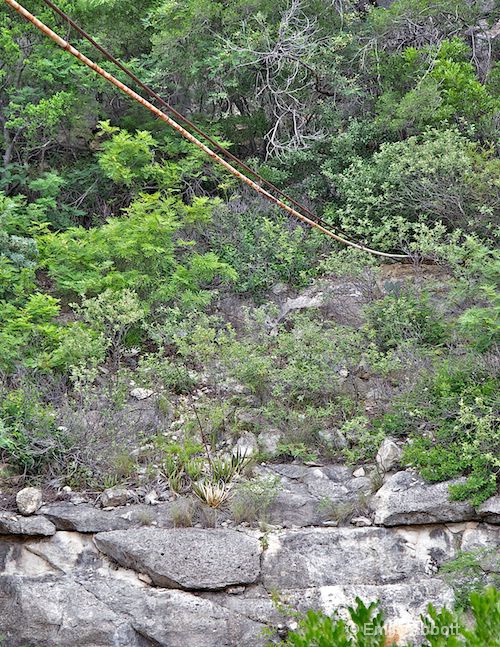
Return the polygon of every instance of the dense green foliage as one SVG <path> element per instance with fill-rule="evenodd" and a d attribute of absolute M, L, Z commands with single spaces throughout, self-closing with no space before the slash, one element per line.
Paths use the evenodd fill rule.
<path fill-rule="evenodd" d="M 396 268 L 339 246 L 279 213 L 145 111 L 58 49 L 5 6 L 0 9 L 0 448 L 7 472 L 62 485 L 100 488 L 111 483 L 148 478 L 195 485 L 208 454 L 249 431 L 257 435 L 272 429 L 276 447 L 260 446 L 262 458 L 285 460 L 337 459 L 353 463 L 372 461 L 385 435 L 405 441 L 404 460 L 432 482 L 463 476 L 450 495 L 479 504 L 497 489 L 499 476 L 495 353 L 498 349 L 498 213 L 500 186 L 498 151 L 499 79 L 498 40 L 483 45 L 498 16 L 464 0 L 397 0 L 388 8 L 344 0 L 237 0 L 228 3 L 217 0 L 65 0 L 60 5 L 99 40 L 225 146 L 353 238 L 386 250 L 408 252 L 414 265 Z M 315 308 L 287 310 L 287 304 L 314 279 L 337 296 L 336 307 Z M 259 484 L 240 489 L 239 517 L 257 517 L 271 501 Z M 135 385 L 158 395 L 151 418 L 133 417 L 129 391 Z M 26 5 L 63 34 L 66 29 L 41 3 Z M 93 56 L 88 45 L 72 33 L 72 42 Z"/>
<path fill-rule="evenodd" d="M 299 629 L 291 633 L 283 644 L 289 647 L 378 647 L 402 645 L 409 647 L 409 642 L 401 643 L 397 634 L 391 627 L 384 628 L 384 618 L 376 603 L 372 603 L 366 606 L 361 599 L 356 598 L 356 606 L 347 608 L 351 624 L 335 615 L 328 616 L 320 612 L 310 610 L 299 623 Z M 474 621 L 472 627 L 458 614 L 447 609 L 437 610 L 430 604 L 426 615 L 421 617 L 424 640 L 418 643 L 426 647 L 458 647 L 462 645 L 470 647 L 488 645 L 499 645 L 500 613 L 499 592 L 493 588 L 488 588 L 483 591 L 470 594 L 469 601 Z"/>

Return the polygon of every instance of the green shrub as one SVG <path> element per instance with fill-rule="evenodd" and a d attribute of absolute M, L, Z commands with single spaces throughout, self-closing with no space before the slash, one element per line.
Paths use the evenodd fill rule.
<path fill-rule="evenodd" d="M 99 158 L 99 163 L 106 176 L 118 183 L 123 183 L 128 186 L 142 181 L 147 178 L 154 159 L 153 149 L 156 143 L 150 132 L 144 131 L 138 131 L 133 135 L 124 130 L 111 126 L 108 120 L 100 123 L 100 135 L 110 135 L 110 138 L 102 143 Z"/>
<path fill-rule="evenodd" d="M 395 407 L 393 413 L 399 416 L 402 434 L 408 434 L 410 442 L 405 448 L 403 460 L 417 467 L 424 478 L 431 481 L 441 481 L 461 476 L 467 476 L 465 482 L 450 486 L 450 491 L 453 498 L 461 500 L 469 499 L 474 505 L 478 505 L 496 492 L 500 463 L 500 439 L 497 431 L 498 403 L 495 398 L 498 391 L 498 381 L 486 367 L 482 367 L 480 358 L 474 357 L 467 361 L 446 362 L 440 365 L 435 374 L 425 376 L 409 394 L 403 397 Z M 386 418 L 379 423 L 382 429 L 391 420 Z"/>
<path fill-rule="evenodd" d="M 354 465 L 360 462 L 366 461 L 374 459 L 379 448 L 387 433 L 385 429 L 375 421 L 371 423 L 366 416 L 360 415 L 347 420 L 339 429 L 340 433 L 345 437 L 350 446 L 342 449 L 342 454 L 349 465 Z"/>
<path fill-rule="evenodd" d="M 38 474 L 45 469 L 49 469 L 61 459 L 66 449 L 67 438 L 63 430 L 56 427 L 56 414 L 52 408 L 40 402 L 35 393 L 22 389 L 16 389 L 6 393 L 0 393 L 0 448 L 6 461 L 14 466 L 24 473 L 30 475 Z"/>
<path fill-rule="evenodd" d="M 472 347 L 476 348 L 478 351 L 483 352 L 493 348 L 500 343 L 500 296 L 493 286 L 482 286 L 482 291 L 485 296 L 492 305 L 483 307 L 473 307 L 466 310 L 459 318 L 458 322 L 460 331 L 465 335 Z"/>
<path fill-rule="evenodd" d="M 467 552 L 460 552 L 454 559 L 444 563 L 440 568 L 439 572 L 447 583 L 454 589 L 455 605 L 457 609 L 467 609 L 470 603 L 470 593 L 475 592 L 481 592 L 488 584 L 499 588 L 500 582 L 500 557 L 496 548 L 480 548 Z"/>
<path fill-rule="evenodd" d="M 304 462 L 317 460 L 317 453 L 304 443 L 302 442 L 280 442 L 277 447 L 276 456 L 286 460 L 299 460 Z"/>
<path fill-rule="evenodd" d="M 266 203 L 252 202 L 248 205 L 240 200 L 236 199 L 226 205 L 218 207 L 214 212 L 213 223 L 207 230 L 209 245 L 219 257 L 237 271 L 239 279 L 234 289 L 238 292 L 249 292 L 259 297 L 279 282 L 299 287 L 304 286 L 316 273 L 314 260 L 327 245 L 321 236 L 298 225 L 282 214 L 274 212 Z"/>
<path fill-rule="evenodd" d="M 283 327 L 276 338 L 276 346 L 274 350 L 275 366 L 272 376 L 273 380 L 272 392 L 274 396 L 290 403 L 303 406 L 308 404 L 327 405 L 339 392 L 339 386 L 341 379 L 338 374 L 338 369 L 354 367 L 361 359 L 363 353 L 365 340 L 362 333 L 347 326 L 342 326 L 329 322 L 326 326 L 313 314 L 298 314 L 289 318 L 294 325 L 290 331 Z"/>
<path fill-rule="evenodd" d="M 360 598 L 356 598 L 356 605 L 347 609 L 351 622 L 339 618 L 337 614 L 329 616 L 319 611 L 310 610 L 299 621 L 298 629 L 289 633 L 287 639 L 281 643 L 284 647 L 383 647 L 391 645 L 404 645 L 396 641 L 398 636 L 393 636 L 389 627 L 385 627 L 383 614 L 378 608 L 378 603 L 372 603 L 366 606 Z M 480 592 L 472 592 L 469 598 L 474 623 L 465 622 L 461 616 L 447 609 L 437 611 L 432 605 L 428 605 L 427 614 L 421 616 L 423 641 L 418 643 L 424 647 L 483 647 L 487 645 L 493 647 L 500 645 L 498 637 L 500 633 L 500 596 L 497 590 L 492 587 Z M 406 647 L 410 647 L 410 643 L 404 643 Z"/>
<path fill-rule="evenodd" d="M 83 298 L 80 304 L 73 304 L 73 309 L 83 320 L 88 326 L 92 328 L 102 341 L 104 346 L 109 353 L 114 364 L 118 364 L 123 342 L 128 332 L 135 326 L 139 326 L 146 316 L 147 309 L 134 290 L 124 289 L 115 291 L 107 289 L 95 297 Z"/>
<path fill-rule="evenodd" d="M 51 352 L 57 348 L 60 337 L 60 327 L 53 321 L 60 311 L 59 300 L 47 294 L 35 292 L 25 299 L 24 304 L 20 307 L 0 301 L 0 345 L 2 349 L 2 354 L 0 358 L 0 369 L 11 372 L 17 364 L 23 364 L 28 367 L 46 370 L 50 365 Z"/>
<path fill-rule="evenodd" d="M 164 357 L 159 353 L 153 354 L 146 354 L 139 359 L 137 370 L 137 376 L 144 384 L 149 385 L 158 383 L 161 386 L 176 394 L 187 394 L 193 391 L 197 382 L 195 374 L 188 369 L 186 365 L 180 362 L 176 362 Z"/>
<path fill-rule="evenodd" d="M 103 334 L 80 322 L 76 322 L 61 329 L 57 347 L 51 352 L 49 360 L 50 367 L 68 374 L 73 383 L 80 386 L 94 382 L 98 373 L 98 367 L 105 361 L 108 344 Z"/>
<path fill-rule="evenodd" d="M 340 206 L 331 209 L 343 229 L 383 249 L 407 247 L 413 238 L 415 223 L 432 223 L 444 222 L 449 229 L 460 227 L 470 231 L 488 232 L 491 216 L 498 207 L 498 196 L 490 190 L 492 178 L 498 178 L 499 164 L 490 151 L 482 151 L 478 146 L 453 130 L 443 131 L 432 130 L 419 137 L 411 137 L 404 141 L 383 144 L 370 160 L 357 159 L 345 172 L 331 178 L 339 186 Z"/>
<path fill-rule="evenodd" d="M 401 52 L 382 56 L 379 70 L 385 90 L 377 101 L 376 110 L 378 114 L 377 123 L 389 131 L 401 134 L 418 132 L 428 126 L 445 127 L 454 122 L 462 125 L 466 121 L 479 125 L 483 132 L 488 133 L 495 112 L 498 108 L 498 102 L 485 84 L 481 83 L 471 62 L 470 48 L 464 40 L 456 37 L 449 40 L 445 39 L 439 44 L 421 48 L 407 47 Z M 429 57 L 433 61 L 429 67 Z"/>
<path fill-rule="evenodd" d="M 419 295 L 407 292 L 402 292 L 394 295 L 390 294 L 374 302 L 365 309 L 366 322 L 375 332 L 375 338 L 377 345 L 382 352 L 386 352 L 397 347 L 402 342 L 411 341 L 419 345 L 439 346 L 447 340 L 447 328 L 445 323 L 430 303 L 428 297 L 424 294 Z"/>
<path fill-rule="evenodd" d="M 98 295 L 108 289 L 115 291 L 127 289 L 135 292 L 147 302 L 179 300 L 193 298 L 216 277 L 230 281 L 236 278 L 235 272 L 212 253 L 200 254 L 192 253 L 180 263 L 177 259 L 176 252 L 187 247 L 186 241 L 176 241 L 173 236 L 180 228 L 179 211 L 185 211 L 184 206 L 172 198 L 166 198 L 158 194 L 144 195 L 132 202 L 125 217 L 110 218 L 103 226 L 86 229 L 78 226 L 56 234 L 47 234 L 39 239 L 44 264 L 59 290 L 65 294 L 92 296 Z M 206 211 L 211 208 L 206 204 Z"/>
<path fill-rule="evenodd" d="M 256 479 L 242 482 L 236 485 L 230 502 L 231 513 L 236 523 L 247 522 L 251 523 L 256 521 L 263 522 L 267 521 L 267 516 L 269 509 L 279 492 L 279 485 L 280 481 L 279 477 L 264 477 Z"/>
<path fill-rule="evenodd" d="M 290 647 L 346 647 L 350 646 L 367 647 L 383 647 L 386 643 L 384 627 L 384 618 L 376 603 L 372 603 L 367 606 L 357 596 L 354 607 L 348 607 L 348 612 L 352 625 L 336 615 L 328 616 L 323 613 L 310 610 L 299 622 L 299 627 L 297 631 L 290 632 L 283 646 Z M 372 635 L 368 635 L 367 626 Z"/>

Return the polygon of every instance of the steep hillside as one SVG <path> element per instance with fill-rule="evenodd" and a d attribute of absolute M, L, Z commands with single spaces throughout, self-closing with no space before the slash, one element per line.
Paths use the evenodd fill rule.
<path fill-rule="evenodd" d="M 496 4 L 462 0 L 351 2 L 347 0 L 66 0 L 59 6 L 146 82 L 224 147 L 349 239 L 388 253 L 407 255 L 399 263 L 347 248 L 294 219 L 238 181 L 132 100 L 87 70 L 5 5 L 0 9 L 0 633 L 6 646 L 487 644 L 494 635 L 496 595 L 473 598 L 469 593 L 498 584 L 500 437 L 498 431 L 499 259 L 497 248 L 500 179 L 498 154 L 500 33 Z M 329 612 L 379 599 L 388 621 L 386 636 L 353 638 L 347 627 L 313 614 L 301 621 L 308 608 Z M 419 619 L 429 603 L 468 613 L 468 621 L 444 613 L 427 622 L 444 627 L 470 621 L 474 614 L 483 635 L 432 644 Z M 121 79 L 127 79 L 41 1 L 25 7 Z M 380 623 L 375 610 L 356 607 L 354 622 Z"/>

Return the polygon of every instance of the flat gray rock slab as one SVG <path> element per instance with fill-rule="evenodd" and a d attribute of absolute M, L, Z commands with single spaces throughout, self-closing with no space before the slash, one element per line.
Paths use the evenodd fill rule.
<path fill-rule="evenodd" d="M 172 527 L 172 523 L 169 512 L 171 505 L 167 503 L 158 506 L 136 505 L 125 506 L 106 510 L 86 504 L 74 504 L 67 501 L 43 506 L 37 514 L 42 515 L 51 521 L 58 530 L 67 530 L 85 533 L 96 533 L 123 529 L 145 525 L 155 522 L 160 526 Z"/>
<path fill-rule="evenodd" d="M 121 517 L 119 510 L 107 511 L 85 504 L 80 504 L 76 505 L 69 502 L 63 502 L 44 506 L 38 511 L 38 515 L 42 515 L 53 523 L 58 530 L 71 530 L 86 533 L 92 533 L 109 530 L 118 529 L 125 529 L 131 525 L 130 521 Z"/>
<path fill-rule="evenodd" d="M 267 519 L 271 524 L 286 527 L 303 527 L 317 525 L 321 525 L 324 517 L 319 508 L 319 501 L 311 496 L 306 486 L 299 482 L 283 482 L 280 490 L 271 504 L 267 515 Z"/>
<path fill-rule="evenodd" d="M 353 478 L 351 469 L 344 466 L 314 467 L 292 464 L 274 464 L 262 471 L 267 475 L 278 475 L 280 479 L 280 487 L 276 497 L 269 508 L 267 521 L 274 525 L 285 527 L 297 527 L 322 526 L 327 519 L 321 505 L 323 501 L 328 501 L 335 505 L 349 502 L 355 505 L 370 492 L 370 481 L 367 477 Z"/>
<path fill-rule="evenodd" d="M 269 546 L 264 554 L 262 566 L 263 583 L 268 590 L 296 589 L 336 585 L 367 584 L 379 585 L 399 583 L 410 580 L 420 581 L 435 574 L 440 564 L 455 555 L 453 534 L 445 527 L 430 527 L 399 529 L 369 528 L 337 528 L 289 530 L 274 534 L 269 537 Z"/>
<path fill-rule="evenodd" d="M 263 647 L 267 642 L 262 633 L 263 625 L 250 619 L 244 614 L 236 613 L 213 602 L 183 591 L 158 589 L 120 577 L 103 577 L 95 572 L 76 580 L 66 574 L 60 577 L 51 575 L 31 577 L 15 575 L 0 575 L 0 633 L 5 640 L 5 647 L 33 646 L 38 647 L 143 647 L 153 645 L 160 647 Z"/>
<path fill-rule="evenodd" d="M 500 529 L 495 525 L 470 523 L 462 534 L 460 550 L 464 552 L 468 552 L 486 549 L 498 550 L 497 555 L 500 563 L 500 534 Z"/>
<path fill-rule="evenodd" d="M 493 524 L 500 524 L 500 497 L 499 495 L 491 497 L 487 500 L 479 507 L 478 511 L 484 521 Z"/>
<path fill-rule="evenodd" d="M 37 536 L 52 536 L 56 531 L 55 525 L 45 518 L 36 516 L 26 517 L 14 513 L 4 512 L 0 512 L 0 535 L 14 535 Z"/>
<path fill-rule="evenodd" d="M 478 515 L 470 504 L 460 501 L 450 501 L 449 482 L 435 483 L 427 483 L 411 472 L 401 471 L 390 477 L 374 496 L 371 502 L 371 506 L 375 513 L 375 524 L 388 526 L 439 523 L 458 522 L 479 519 Z"/>
<path fill-rule="evenodd" d="M 97 534 L 94 540 L 100 550 L 121 565 L 150 576 L 153 582 L 158 586 L 191 590 L 217 590 L 233 585 L 249 584 L 255 582 L 260 574 L 260 558 L 261 548 L 258 540 L 238 531 L 227 529 L 217 529 L 209 530 L 193 528 L 166 529 L 148 528 L 127 530 L 126 532 L 116 531 Z"/>

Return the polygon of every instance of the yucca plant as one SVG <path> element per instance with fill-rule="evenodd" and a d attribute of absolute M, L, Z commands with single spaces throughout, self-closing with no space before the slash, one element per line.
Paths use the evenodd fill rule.
<path fill-rule="evenodd" d="M 195 495 L 202 501 L 212 508 L 218 508 L 230 497 L 230 485 L 223 481 L 216 481 L 204 480 L 193 484 L 192 489 Z"/>
<path fill-rule="evenodd" d="M 218 458 L 212 459 L 211 464 L 212 477 L 214 481 L 221 481 L 225 483 L 231 482 L 234 477 L 241 473 L 248 464 L 250 460 L 246 453 L 237 449 L 229 458 Z"/>

